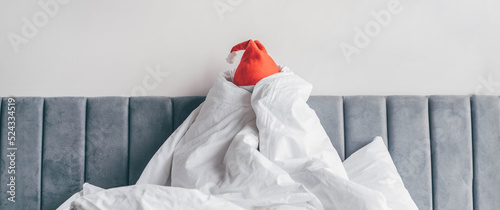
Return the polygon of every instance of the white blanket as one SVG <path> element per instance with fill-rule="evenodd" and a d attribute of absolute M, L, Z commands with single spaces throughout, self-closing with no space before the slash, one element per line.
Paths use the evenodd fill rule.
<path fill-rule="evenodd" d="M 208 94 L 206 99 L 165 142 L 149 162 L 135 186 L 123 187 L 105 190 L 78 198 L 72 204 L 75 209 L 120 209 L 127 206 L 136 209 L 334 209 L 388 209 L 384 195 L 380 193 L 350 181 L 338 155 L 315 113 L 306 103 L 312 88 L 310 84 L 291 72 L 285 67 L 281 67 L 282 72 L 264 78 L 252 88 L 244 88 L 236 86 L 231 82 L 231 72 L 221 73 Z"/>

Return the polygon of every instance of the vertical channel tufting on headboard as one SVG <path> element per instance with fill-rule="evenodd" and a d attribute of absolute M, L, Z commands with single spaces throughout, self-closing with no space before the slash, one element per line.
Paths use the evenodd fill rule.
<path fill-rule="evenodd" d="M 128 117 L 129 99 L 125 97 L 97 97 L 97 98 L 87 98 L 86 131 L 85 181 L 91 184 L 105 188 L 108 188 L 128 185 L 128 122 Z"/>
<path fill-rule="evenodd" d="M 345 136 L 345 157 L 348 158 L 351 154 L 372 141 L 375 136 L 382 136 L 387 146 L 387 126 L 386 101 L 384 96 L 344 96 L 344 114 Z"/>
<path fill-rule="evenodd" d="M 431 136 L 431 148 L 433 183 L 433 206 L 435 210 L 448 209 L 459 209 L 464 210 L 473 209 L 472 181 L 473 177 L 472 154 L 471 111 L 471 104 L 469 96 L 431 96 L 429 99 L 429 105 Z"/>
<path fill-rule="evenodd" d="M 7 201 L 9 176 L 7 167 L 10 163 L 7 137 L 8 97 L 0 98 L 0 193 L 0 209 L 54 209 L 70 196 L 80 190 L 84 181 L 106 188 L 134 184 L 149 160 L 168 137 L 205 98 L 201 96 L 189 97 L 101 97 L 93 98 L 71 97 L 44 98 L 32 97 L 16 97 L 16 202 Z M 500 105 L 499 96 L 345 96 L 311 96 L 308 103 L 315 111 L 341 157 L 347 157 L 355 151 L 368 143 L 377 135 L 384 137 L 395 164 L 407 188 L 420 209 L 494 209 L 500 206 L 500 200 L 496 199 L 500 191 Z"/>
<path fill-rule="evenodd" d="M 3 103 L 0 107 L 2 111 L 0 123 L 1 127 L 0 160 L 1 158 L 0 169 L 0 190 L 1 194 L 0 209 L 36 209 L 40 208 L 40 192 L 42 129 L 43 103 L 43 98 L 33 97 L 22 97 L 14 98 L 15 102 L 8 106 L 8 98 L 4 97 Z M 9 184 L 11 175 L 16 176 L 15 185 L 15 202 L 7 200 L 12 195 L 6 192 L 11 190 Z M 9 145 L 8 136 L 9 131 L 15 132 L 15 145 Z M 14 167 L 15 173 L 9 173 L 9 169 L 11 157 L 15 158 L 12 163 L 15 163 Z M 14 123 L 11 131 L 9 130 L 8 117 L 15 116 L 15 120 L 9 120 Z M 8 107 L 12 108 L 13 114 L 9 115 Z M 13 150 L 7 148 L 18 148 Z M 10 153 L 15 151 L 15 155 Z"/>
<path fill-rule="evenodd" d="M 43 129 L 42 160 L 42 191 L 41 196 L 42 200 L 41 204 L 43 209 L 55 209 L 65 200 L 75 193 L 79 191 L 84 181 L 85 153 L 85 132 L 86 98 L 78 97 L 65 97 L 63 98 L 45 98 L 44 106 Z"/>
<path fill-rule="evenodd" d="M 129 104 L 130 108 L 129 119 L 129 127 L 130 131 L 129 136 L 129 177 L 128 184 L 135 184 L 147 164 L 151 158 L 173 131 L 172 114 L 172 102 L 170 97 L 131 97 Z"/>
<path fill-rule="evenodd" d="M 200 105 L 205 99 L 205 97 L 201 96 L 191 96 L 187 97 L 178 97 L 172 98 L 172 110 L 173 128 L 174 130 L 183 123 L 184 120 L 188 117 L 190 113 Z"/>
<path fill-rule="evenodd" d="M 338 96 L 314 96 L 309 98 L 307 102 L 310 107 L 315 111 L 319 118 L 321 123 L 342 160 L 346 159 L 345 158 L 345 154 L 344 147 L 345 149 L 344 132 L 344 126 L 343 105 L 343 101 L 342 97 Z"/>
<path fill-rule="evenodd" d="M 428 107 L 428 99 L 424 96 L 387 96 L 387 116 L 389 145 L 389 151 L 398 171 L 413 199 L 420 210 L 432 210 L 432 181 L 429 126 Z"/>
<path fill-rule="evenodd" d="M 480 210 L 487 209 L 498 209 L 500 205 L 500 199 L 497 198 L 500 194 L 500 108 L 500 98 L 497 96 L 473 96 L 471 100 L 472 116 L 473 149 L 474 161 L 474 209 Z"/>

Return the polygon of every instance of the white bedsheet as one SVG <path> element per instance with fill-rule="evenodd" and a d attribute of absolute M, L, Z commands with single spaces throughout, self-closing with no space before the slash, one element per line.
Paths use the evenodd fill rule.
<path fill-rule="evenodd" d="M 249 89 L 235 86 L 231 81 L 230 72 L 221 73 L 208 94 L 206 99 L 165 142 L 149 162 L 135 186 L 121 187 L 82 196 L 73 202 L 73 209 L 122 209 L 125 204 L 133 209 L 224 209 L 239 209 L 389 209 L 384 196 L 378 192 L 350 181 L 338 155 L 315 113 L 306 103 L 312 88 L 310 84 L 291 72 L 285 67 L 281 67 L 282 72 L 265 78 L 253 87 L 253 93 Z"/>

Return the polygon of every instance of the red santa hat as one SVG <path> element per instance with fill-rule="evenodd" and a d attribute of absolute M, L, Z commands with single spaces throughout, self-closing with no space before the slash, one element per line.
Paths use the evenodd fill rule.
<path fill-rule="evenodd" d="M 263 78 L 264 78 L 273 74 L 280 72 L 280 69 L 270 56 L 268 55 L 266 50 L 262 44 L 257 40 L 249 40 L 236 45 L 231 49 L 231 52 L 226 59 L 228 63 L 234 63 L 236 55 L 236 51 L 245 50 L 245 51 L 237 68 L 234 75 L 234 79 L 233 84 L 240 86 L 245 86 L 254 85 Z"/>

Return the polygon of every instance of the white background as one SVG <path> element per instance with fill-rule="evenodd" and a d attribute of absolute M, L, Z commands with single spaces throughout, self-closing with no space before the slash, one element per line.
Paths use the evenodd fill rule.
<path fill-rule="evenodd" d="M 500 94 L 500 2 L 496 0 L 337 0 L 330 1 L 266 0 L 243 1 L 239 0 L 168 1 L 154 0 L 59 0 L 0 0 L 0 96 L 118 96 L 141 95 L 177 96 L 206 94 L 218 72 L 235 68 L 237 64 L 230 65 L 224 61 L 232 46 L 248 39 L 260 40 L 277 63 L 286 65 L 314 85 L 314 95 L 471 94 Z M 351 55 L 349 63 L 340 47 L 342 43 L 355 47 L 356 29 L 364 30 L 367 25 L 372 25 L 370 42 Z M 371 13 L 382 13 L 389 10 L 390 5 L 398 5 L 399 13 L 391 14 L 384 28 Z M 40 4 L 49 6 L 45 9 Z"/>

